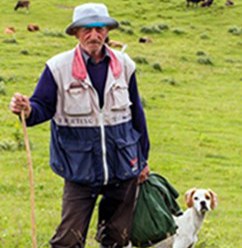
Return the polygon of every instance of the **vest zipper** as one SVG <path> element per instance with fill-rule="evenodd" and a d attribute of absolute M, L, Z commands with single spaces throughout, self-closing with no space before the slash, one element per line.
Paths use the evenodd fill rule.
<path fill-rule="evenodd" d="M 104 177 L 104 185 L 107 185 L 108 181 L 108 169 L 106 157 L 106 150 L 105 135 L 104 120 L 104 116 L 103 109 L 100 109 L 99 120 L 101 132 L 101 140 L 102 156 L 103 165 Z"/>

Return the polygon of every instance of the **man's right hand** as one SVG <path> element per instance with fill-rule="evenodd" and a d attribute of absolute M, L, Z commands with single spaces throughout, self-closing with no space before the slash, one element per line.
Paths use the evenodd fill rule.
<path fill-rule="evenodd" d="M 26 120 L 30 115 L 31 111 L 31 106 L 28 97 L 23 95 L 19 93 L 15 93 L 12 98 L 9 106 L 11 111 L 15 114 L 20 115 L 22 110 L 24 111 L 25 116 Z"/>

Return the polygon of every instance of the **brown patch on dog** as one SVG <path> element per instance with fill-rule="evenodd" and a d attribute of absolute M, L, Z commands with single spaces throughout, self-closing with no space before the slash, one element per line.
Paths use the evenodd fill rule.
<path fill-rule="evenodd" d="M 215 192 L 213 192 L 210 188 L 208 191 L 210 195 L 211 199 L 211 209 L 215 209 L 217 206 L 217 202 L 218 204 L 217 200 L 217 196 Z"/>
<path fill-rule="evenodd" d="M 189 206 L 189 208 L 193 206 L 193 199 L 192 199 L 194 194 L 196 190 L 196 188 L 193 188 L 189 190 L 185 193 L 185 201 L 187 205 L 188 208 Z"/>

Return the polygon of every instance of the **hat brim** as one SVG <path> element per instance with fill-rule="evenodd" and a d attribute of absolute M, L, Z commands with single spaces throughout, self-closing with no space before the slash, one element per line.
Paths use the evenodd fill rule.
<path fill-rule="evenodd" d="M 82 18 L 76 21 L 69 25 L 66 29 L 66 33 L 69 35 L 75 35 L 76 31 L 75 29 L 78 28 L 83 27 L 87 27 L 91 25 L 94 27 L 93 23 L 102 23 L 104 27 L 105 26 L 111 30 L 112 29 L 118 28 L 119 24 L 115 19 L 109 17 L 91 16 L 93 17 Z"/>

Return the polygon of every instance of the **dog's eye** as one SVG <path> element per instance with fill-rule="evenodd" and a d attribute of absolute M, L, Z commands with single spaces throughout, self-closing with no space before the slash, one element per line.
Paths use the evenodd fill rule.
<path fill-rule="evenodd" d="M 210 196 L 208 195 L 207 194 L 205 198 L 207 199 L 205 200 L 210 200 Z"/>
<path fill-rule="evenodd" d="M 194 201 L 195 199 L 197 202 L 198 198 L 199 197 L 194 197 Z"/>

